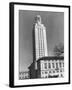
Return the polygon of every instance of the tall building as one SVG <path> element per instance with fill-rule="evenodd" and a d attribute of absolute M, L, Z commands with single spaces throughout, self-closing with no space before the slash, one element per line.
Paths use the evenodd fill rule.
<path fill-rule="evenodd" d="M 33 28 L 33 53 L 34 59 L 33 57 L 34 62 L 37 62 L 38 59 L 45 56 L 48 56 L 47 44 L 46 33 L 46 29 L 44 25 L 45 24 L 42 24 L 41 16 L 39 15 L 38 14 L 35 18 L 35 20 Z M 37 69 L 37 64 L 36 67 Z"/>
<path fill-rule="evenodd" d="M 34 50 L 35 54 L 34 52 L 35 56 L 34 54 L 36 61 L 40 58 L 46 56 L 48 56 L 47 45 L 46 33 L 46 29 L 44 25 L 43 26 L 42 21 L 40 15 L 37 15 L 35 18 L 35 21 L 33 29 L 34 38 L 33 36 L 34 40 L 32 41 L 35 41 L 34 48 Z"/>

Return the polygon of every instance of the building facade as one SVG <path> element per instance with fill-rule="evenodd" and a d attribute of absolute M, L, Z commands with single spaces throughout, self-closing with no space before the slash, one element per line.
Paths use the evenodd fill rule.
<path fill-rule="evenodd" d="M 63 56 L 59 57 L 53 57 L 55 56 L 51 57 L 44 57 L 39 59 L 37 63 L 38 70 L 37 68 L 38 72 L 37 70 L 37 76 L 38 74 L 37 78 L 51 78 L 64 77 L 64 57 Z"/>
<path fill-rule="evenodd" d="M 19 80 L 29 79 L 30 77 L 29 76 L 29 72 L 25 71 L 27 72 L 22 72 L 24 71 L 20 72 L 19 73 Z"/>
<path fill-rule="evenodd" d="M 31 78 L 63 78 L 64 76 L 64 56 L 58 56 L 60 57 L 52 56 L 50 57 L 43 57 L 38 59 L 37 64 L 37 68 L 35 71 L 34 67 L 34 63 L 31 64 L 29 68 L 30 79 Z"/>

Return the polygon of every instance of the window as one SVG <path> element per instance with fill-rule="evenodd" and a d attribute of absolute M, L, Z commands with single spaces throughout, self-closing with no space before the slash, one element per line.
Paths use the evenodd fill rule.
<path fill-rule="evenodd" d="M 63 74 L 61 74 L 61 77 L 63 77 Z"/>
<path fill-rule="evenodd" d="M 57 70 L 57 74 L 59 71 L 60 70 Z"/>
<path fill-rule="evenodd" d="M 50 69 L 51 67 L 50 63 L 49 62 L 48 65 Z"/>
<path fill-rule="evenodd" d="M 51 71 L 48 72 L 51 73 Z"/>
<path fill-rule="evenodd" d="M 27 76 L 24 77 L 27 78 Z"/>
<path fill-rule="evenodd" d="M 47 69 L 47 63 L 45 63 L 45 69 Z"/>
<path fill-rule="evenodd" d="M 56 69 L 58 69 L 58 63 L 56 63 Z"/>
<path fill-rule="evenodd" d="M 21 80 L 21 77 L 18 78 Z"/>
<path fill-rule="evenodd" d="M 44 74 L 44 72 L 41 73 Z"/>
<path fill-rule="evenodd" d="M 44 77 L 47 78 L 47 76 Z"/>
<path fill-rule="evenodd" d="M 54 63 L 52 63 L 53 69 L 54 67 Z"/>
<path fill-rule="evenodd" d="M 21 75 L 21 72 L 18 73 Z"/>
<path fill-rule="evenodd" d="M 44 73 L 47 74 L 47 72 Z"/>
<path fill-rule="evenodd" d="M 63 68 L 64 66 L 64 61 L 63 63 Z"/>
<path fill-rule="evenodd" d="M 62 72 L 62 70 L 59 71 Z"/>
<path fill-rule="evenodd" d="M 60 68 L 61 66 L 61 61 L 59 64 Z"/>
<path fill-rule="evenodd" d="M 55 73 L 55 71 L 52 72 Z"/>

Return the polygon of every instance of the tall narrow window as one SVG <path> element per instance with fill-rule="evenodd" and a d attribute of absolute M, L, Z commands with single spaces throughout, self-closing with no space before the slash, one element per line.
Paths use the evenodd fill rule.
<path fill-rule="evenodd" d="M 63 63 L 63 68 L 64 66 L 64 61 Z"/>
<path fill-rule="evenodd" d="M 61 62 L 59 62 L 59 66 L 61 67 Z"/>
<path fill-rule="evenodd" d="M 52 65 L 53 69 L 55 67 L 53 62 Z"/>
<path fill-rule="evenodd" d="M 56 69 L 58 69 L 58 63 L 56 63 Z"/>
<path fill-rule="evenodd" d="M 49 64 L 48 62 L 48 67 L 51 68 L 50 62 Z"/>
<path fill-rule="evenodd" d="M 47 69 L 47 63 L 45 63 L 45 69 Z"/>

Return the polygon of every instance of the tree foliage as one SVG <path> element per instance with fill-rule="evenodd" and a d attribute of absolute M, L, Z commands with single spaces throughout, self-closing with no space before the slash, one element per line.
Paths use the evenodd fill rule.
<path fill-rule="evenodd" d="M 60 43 L 54 47 L 54 55 L 59 56 L 63 54 L 64 52 L 64 44 L 62 43 Z"/>

